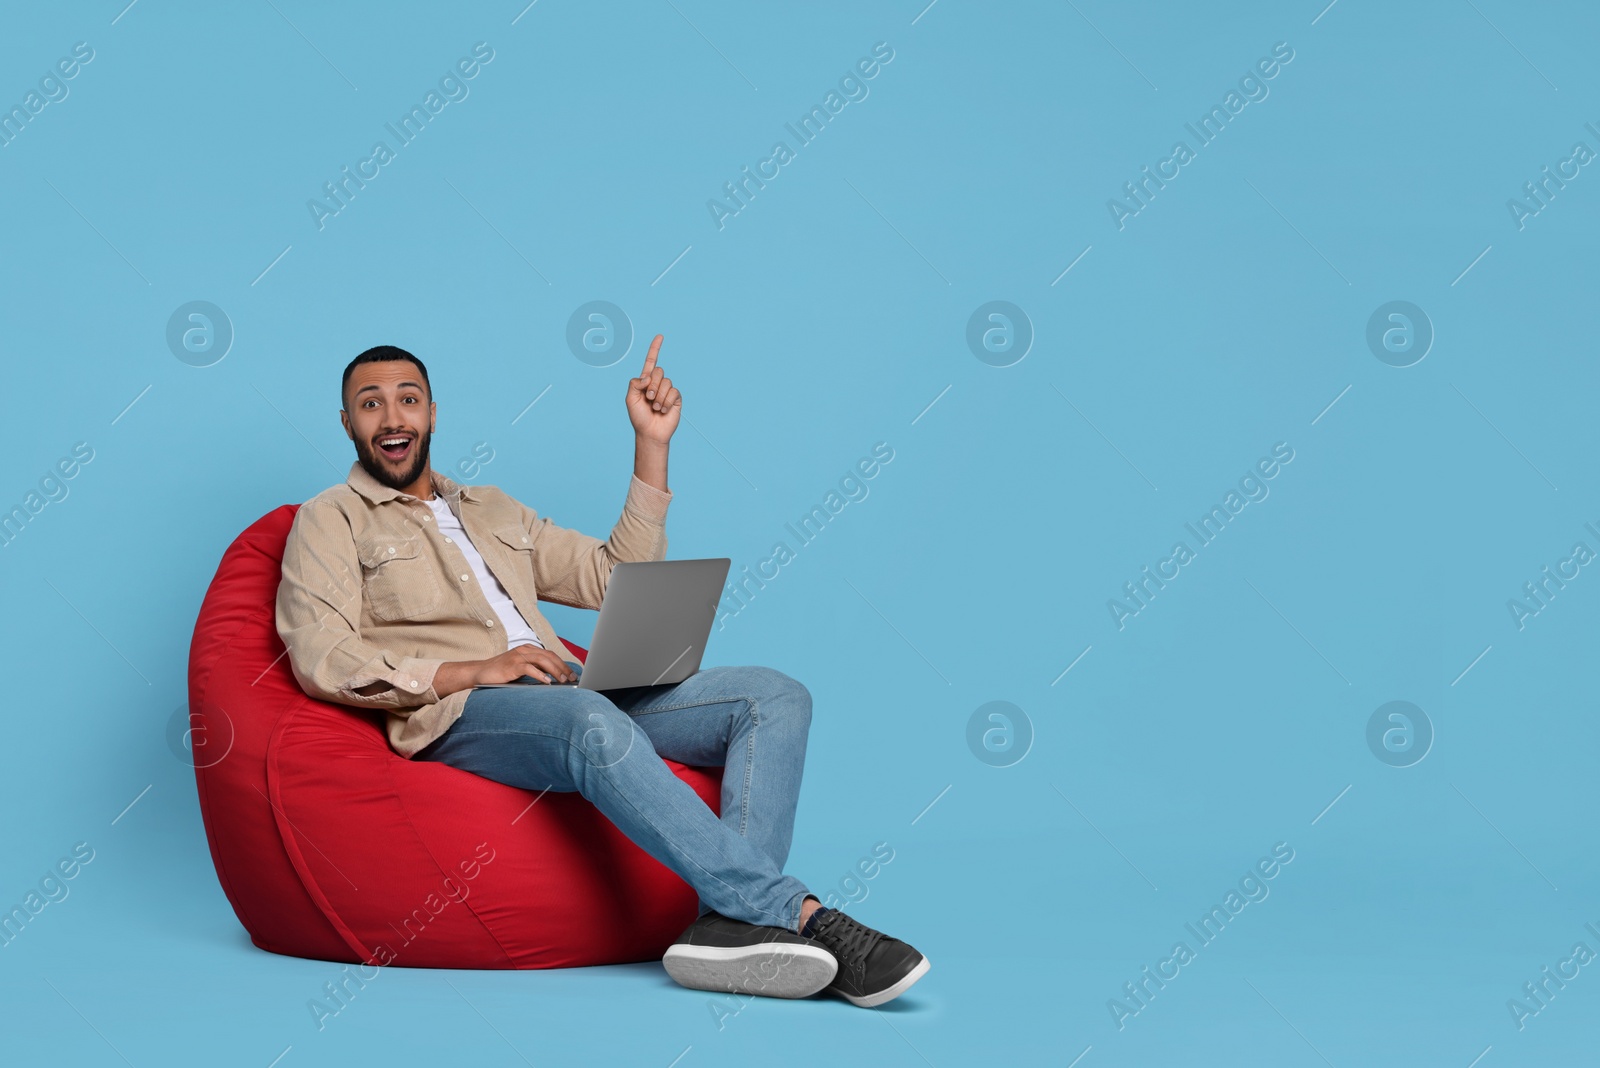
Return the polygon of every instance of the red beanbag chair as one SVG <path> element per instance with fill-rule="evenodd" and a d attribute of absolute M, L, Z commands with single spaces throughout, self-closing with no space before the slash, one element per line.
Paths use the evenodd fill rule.
<path fill-rule="evenodd" d="M 255 946 L 270 952 L 338 962 L 448 968 L 544 968 L 656 960 L 696 915 L 696 895 L 684 882 L 625 838 L 598 810 L 576 793 L 538 795 L 441 764 L 402 758 L 388 746 L 380 712 L 313 700 L 298 687 L 275 625 L 275 600 L 285 542 L 298 505 L 284 505 L 252 524 L 227 549 L 200 609 L 189 659 L 189 701 L 193 760 L 207 840 L 222 889 Z M 721 769 L 696 769 L 668 762 L 714 811 L 718 805 Z M 586 653 L 568 644 L 578 661 Z"/>

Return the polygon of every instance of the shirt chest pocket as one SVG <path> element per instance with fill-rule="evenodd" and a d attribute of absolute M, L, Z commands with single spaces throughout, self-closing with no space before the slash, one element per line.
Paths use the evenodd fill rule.
<path fill-rule="evenodd" d="M 511 565 L 517 577 L 531 588 L 533 584 L 533 540 L 527 531 L 518 526 L 508 526 L 494 529 L 494 537 L 504 551 L 505 557 L 511 561 Z"/>
<path fill-rule="evenodd" d="M 364 593 L 371 613 L 377 619 L 391 622 L 417 619 L 436 608 L 440 599 L 440 585 L 432 563 L 422 553 L 419 539 L 412 537 L 376 536 L 358 543 L 357 550 L 363 572 Z"/>

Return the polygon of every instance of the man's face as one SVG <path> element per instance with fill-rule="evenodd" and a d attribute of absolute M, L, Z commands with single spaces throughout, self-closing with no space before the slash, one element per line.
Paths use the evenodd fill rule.
<path fill-rule="evenodd" d="M 356 448 L 359 464 L 376 480 L 389 488 L 409 490 L 427 470 L 430 440 L 435 420 L 435 409 L 416 365 L 406 359 L 359 365 L 352 373 L 341 419 Z"/>

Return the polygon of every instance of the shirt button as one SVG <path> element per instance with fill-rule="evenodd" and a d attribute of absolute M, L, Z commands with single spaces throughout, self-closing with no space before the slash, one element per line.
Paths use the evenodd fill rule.
<path fill-rule="evenodd" d="M 452 539 L 448 536 L 444 536 L 444 540 L 448 543 L 452 543 Z"/>
<path fill-rule="evenodd" d="M 465 582 L 467 581 L 469 576 L 465 574 L 460 576 L 460 581 Z"/>
<path fill-rule="evenodd" d="M 431 522 L 431 515 L 423 515 L 423 522 Z"/>
<path fill-rule="evenodd" d="M 524 535 L 521 539 L 524 544 L 528 543 L 528 537 Z"/>
<path fill-rule="evenodd" d="M 387 550 L 389 554 L 396 554 L 396 548 L 391 545 Z"/>
<path fill-rule="evenodd" d="M 485 626 L 491 629 L 494 625 L 492 620 L 485 620 Z"/>

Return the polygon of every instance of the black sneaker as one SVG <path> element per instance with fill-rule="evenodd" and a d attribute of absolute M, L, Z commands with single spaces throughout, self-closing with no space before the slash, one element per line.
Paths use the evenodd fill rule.
<path fill-rule="evenodd" d="M 876 1007 L 901 995 L 930 970 L 930 964 L 926 957 L 907 944 L 864 925 L 837 909 L 823 909 L 814 917 L 810 935 L 838 960 L 837 976 L 826 989 L 840 995 L 859 1007 Z"/>
<path fill-rule="evenodd" d="M 815 941 L 777 927 L 753 925 L 710 912 L 698 917 L 666 952 L 662 960 L 668 974 L 679 984 L 692 989 L 787 998 L 805 998 L 827 987 L 839 969 L 834 955 Z"/>

